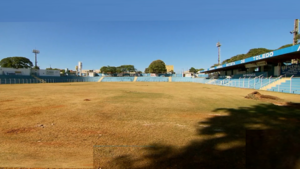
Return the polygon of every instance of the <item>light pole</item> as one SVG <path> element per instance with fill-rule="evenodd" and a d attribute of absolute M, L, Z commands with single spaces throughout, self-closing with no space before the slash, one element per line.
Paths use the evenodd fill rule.
<path fill-rule="evenodd" d="M 294 26 L 294 30 L 289 32 L 294 35 L 293 40 L 293 45 L 296 45 L 298 43 L 298 39 L 299 27 L 299 19 L 295 19 Z"/>
<path fill-rule="evenodd" d="M 218 65 L 220 65 L 220 49 L 221 45 L 219 41 L 216 45 L 218 48 Z"/>
<path fill-rule="evenodd" d="M 31 52 L 35 53 L 35 68 L 37 68 L 37 54 L 41 53 L 39 52 L 41 51 L 35 49 Z"/>

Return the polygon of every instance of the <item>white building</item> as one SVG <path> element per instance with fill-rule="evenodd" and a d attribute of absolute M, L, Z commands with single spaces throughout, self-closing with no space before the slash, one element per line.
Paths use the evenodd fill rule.
<path fill-rule="evenodd" d="M 21 68 L 18 69 L 14 68 L 0 68 L 0 75 L 13 75 L 30 76 L 31 74 L 35 74 L 39 76 L 60 76 L 60 71 L 58 70 L 47 70 L 43 69 L 37 70 L 39 69 L 35 69 L 27 68 L 29 69 Z"/>

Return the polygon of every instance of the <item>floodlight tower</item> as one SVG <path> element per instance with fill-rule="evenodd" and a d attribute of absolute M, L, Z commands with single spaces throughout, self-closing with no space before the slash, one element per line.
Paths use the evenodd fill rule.
<path fill-rule="evenodd" d="M 294 30 L 289 32 L 292 34 L 294 34 L 293 41 L 293 45 L 295 45 L 299 42 L 298 41 L 299 36 L 298 38 L 299 28 L 299 19 L 295 19 L 294 26 Z"/>
<path fill-rule="evenodd" d="M 35 49 L 31 52 L 35 53 L 35 67 L 37 67 L 37 54 L 41 53 L 39 52 L 41 51 Z"/>
<path fill-rule="evenodd" d="M 218 65 L 220 65 L 220 49 L 221 45 L 219 41 L 216 45 L 218 48 Z"/>

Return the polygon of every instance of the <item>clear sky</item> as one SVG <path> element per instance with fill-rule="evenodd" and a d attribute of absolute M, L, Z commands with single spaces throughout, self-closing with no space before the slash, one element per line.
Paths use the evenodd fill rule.
<path fill-rule="evenodd" d="M 132 64 L 139 70 L 143 71 L 154 60 L 161 59 L 168 65 L 173 65 L 176 72 L 189 69 L 190 67 L 201 68 L 208 68 L 218 61 L 218 52 L 216 44 L 219 40 L 221 44 L 221 61 L 238 54 L 247 53 L 249 49 L 262 47 L 270 49 L 275 49 L 281 46 L 292 42 L 293 37 L 289 32 L 294 28 L 294 19 L 300 19 L 299 11 L 300 1 L 290 0 L 281 1 L 261 0 L 244 1 L 232 0 L 223 1 L 185 0 L 74 0 L 0 0 L 0 59 L 12 56 L 19 56 L 28 57 L 34 64 L 34 56 L 32 49 L 39 49 L 38 64 L 42 70 L 49 67 L 58 68 L 68 68 L 73 70 L 80 60 L 83 64 L 83 69 L 99 69 L 103 66 L 119 66 L 125 64 Z"/>

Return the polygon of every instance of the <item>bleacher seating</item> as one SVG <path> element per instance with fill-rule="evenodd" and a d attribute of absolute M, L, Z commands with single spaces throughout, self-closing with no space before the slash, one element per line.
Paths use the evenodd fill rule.
<path fill-rule="evenodd" d="M 259 77 L 253 78 L 229 78 L 231 79 L 222 78 L 211 80 L 213 79 L 199 78 L 183 77 L 179 77 L 175 73 L 172 76 L 172 82 L 189 82 L 202 83 L 207 84 L 209 81 L 209 84 L 226 86 L 243 88 L 260 89 L 265 86 L 280 79 L 278 78 L 263 78 Z M 66 76 L 56 77 L 42 76 L 38 76 L 39 79 L 41 79 L 47 83 L 70 82 L 98 82 L 102 76 L 92 77 L 88 77 Z M 267 90 L 272 91 L 288 93 L 300 94 L 300 78 L 292 78 L 292 80 L 287 80 L 287 81 Z M 35 83 L 42 83 L 41 81 L 32 76 L 12 75 L 0 75 L 0 84 L 12 84 Z M 158 77 L 144 76 L 140 76 L 135 80 L 138 82 L 169 82 L 169 77 Z M 135 77 L 104 77 L 101 82 L 133 82 Z"/>
<path fill-rule="evenodd" d="M 277 86 L 270 88 L 272 89 L 268 89 L 269 91 L 273 91 L 280 92 L 289 93 L 300 94 L 300 78 L 292 78 L 291 80 L 287 80 L 286 82 L 279 84 L 281 85 L 275 85 Z"/>
<path fill-rule="evenodd" d="M 193 79 L 195 78 L 185 77 L 172 77 L 172 82 L 193 82 Z"/>
<path fill-rule="evenodd" d="M 101 82 L 132 82 L 134 79 L 134 77 L 104 77 Z"/>
<path fill-rule="evenodd" d="M 168 82 L 169 80 L 169 78 L 167 77 L 138 77 L 136 81 L 139 82 Z"/>
<path fill-rule="evenodd" d="M 32 83 L 41 83 L 33 77 L 31 76 L 14 75 L 0 75 L 0 84 L 15 84 Z"/>
<path fill-rule="evenodd" d="M 39 76 L 37 77 L 43 80 L 48 83 L 52 83 L 65 82 L 96 82 L 102 77 L 96 76 L 98 77 L 86 77 L 70 76 L 53 77 L 45 76 Z"/>

